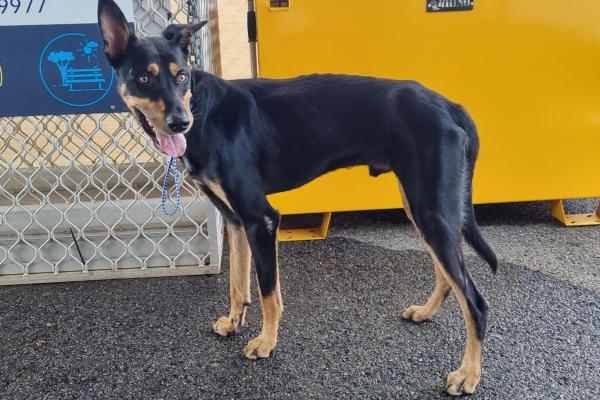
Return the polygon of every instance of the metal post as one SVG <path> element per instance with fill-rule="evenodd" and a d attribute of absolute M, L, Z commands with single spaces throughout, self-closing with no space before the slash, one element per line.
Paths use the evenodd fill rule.
<path fill-rule="evenodd" d="M 248 24 L 249 40 L 251 63 L 251 76 L 254 78 L 258 77 L 258 58 L 257 49 L 256 16 L 255 9 L 254 0 L 248 0 Z"/>

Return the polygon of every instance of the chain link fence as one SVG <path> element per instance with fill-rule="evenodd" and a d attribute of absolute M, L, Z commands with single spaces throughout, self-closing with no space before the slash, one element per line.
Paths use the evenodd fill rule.
<path fill-rule="evenodd" d="M 184 172 L 182 181 L 182 211 L 175 217 L 164 217 L 160 208 L 161 184 L 165 174 L 166 160 L 129 114 L 103 114 L 0 118 L 0 284 L 11 284 L 111 278 L 215 273 L 219 271 L 222 240 L 221 217 Z M 134 7 L 137 33 L 141 36 L 159 34 L 169 22 L 185 23 L 206 18 L 216 6 L 215 0 L 134 0 Z M 218 28 L 216 18 L 193 47 L 194 61 L 206 68 L 212 68 L 212 52 L 218 44 L 215 33 Z"/>

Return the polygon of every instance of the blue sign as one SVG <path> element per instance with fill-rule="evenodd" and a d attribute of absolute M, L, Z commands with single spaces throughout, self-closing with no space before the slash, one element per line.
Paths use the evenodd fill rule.
<path fill-rule="evenodd" d="M 114 74 L 112 69 L 100 62 L 104 57 L 103 53 L 98 54 L 99 44 L 97 40 L 90 40 L 84 33 L 64 33 L 54 38 L 44 47 L 39 60 L 40 78 L 45 88 L 55 99 L 64 104 L 76 107 L 85 107 L 93 105 L 101 101 L 109 92 L 112 87 Z"/>
<path fill-rule="evenodd" d="M 113 70 L 108 64 L 102 51 L 102 41 L 96 21 L 96 1 L 60 0 L 31 1 L 32 7 L 23 7 L 2 11 L 3 0 L 0 0 L 0 116 L 58 115 L 67 114 L 123 112 L 128 110 L 115 90 L 116 80 Z M 69 2 L 78 12 L 65 14 Z M 7 2 L 8 6 L 16 6 L 18 2 Z M 63 20 L 65 24 L 56 24 L 56 20 Z M 130 0 L 128 6 L 132 9 Z M 132 12 L 127 16 L 132 18 Z"/>

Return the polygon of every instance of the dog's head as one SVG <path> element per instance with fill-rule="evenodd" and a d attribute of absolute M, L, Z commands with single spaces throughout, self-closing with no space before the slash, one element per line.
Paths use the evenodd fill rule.
<path fill-rule="evenodd" d="M 188 25 L 171 25 L 164 30 L 161 36 L 145 38 L 137 38 L 127 22 L 122 12 L 113 0 L 99 0 L 98 9 L 98 21 L 104 44 L 104 51 L 110 64 L 114 68 L 119 84 L 118 91 L 125 102 L 139 121 L 145 131 L 162 151 L 172 156 L 181 156 L 185 153 L 186 145 L 185 134 L 192 128 L 193 116 L 190 108 L 191 92 L 191 71 L 187 62 L 188 48 L 192 37 L 206 22 Z"/>

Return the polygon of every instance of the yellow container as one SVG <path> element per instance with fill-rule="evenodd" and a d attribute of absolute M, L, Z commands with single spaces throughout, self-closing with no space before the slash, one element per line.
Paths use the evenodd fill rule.
<path fill-rule="evenodd" d="M 475 173 L 474 202 L 485 203 L 593 197 L 600 197 L 600 2 L 596 0 L 475 0 L 473 11 L 426 12 L 426 0 L 289 0 L 289 7 L 272 7 L 270 0 L 257 0 L 259 72 L 262 77 L 283 78 L 317 72 L 343 73 L 415 80 L 466 106 L 477 124 L 481 140 L 481 152 Z M 402 207 L 395 178 L 389 173 L 373 179 L 364 166 L 332 172 L 298 189 L 270 196 L 271 203 L 285 214 L 395 208 Z M 600 217 L 590 214 L 590 222 L 599 221 Z"/>

